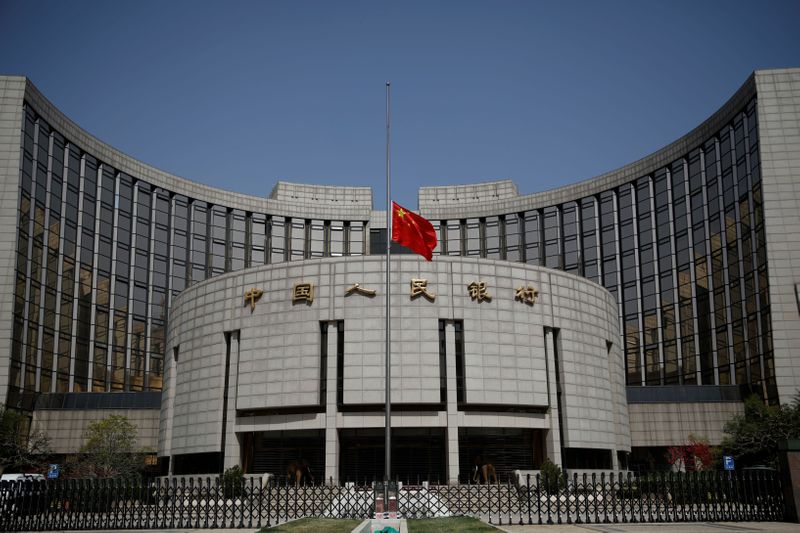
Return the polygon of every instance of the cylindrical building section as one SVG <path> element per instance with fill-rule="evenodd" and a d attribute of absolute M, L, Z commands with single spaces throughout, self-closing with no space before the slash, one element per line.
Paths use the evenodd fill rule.
<path fill-rule="evenodd" d="M 393 472 L 404 480 L 467 481 L 475 460 L 490 461 L 501 476 L 538 468 L 545 456 L 570 468 L 618 468 L 631 448 L 616 307 L 608 291 L 584 278 L 547 268 L 480 259 L 442 257 L 431 263 L 409 255 L 392 258 L 392 382 Z M 291 464 L 306 460 L 312 471 L 338 481 L 379 476 L 383 470 L 385 264 L 379 257 L 309 260 L 296 269 L 281 265 L 251 268 L 205 281 L 186 290 L 174 301 L 168 330 L 164 404 L 159 454 L 170 459 L 174 474 L 200 473 L 221 463 L 226 467 L 240 463 L 250 473 L 268 472 L 282 476 Z"/>

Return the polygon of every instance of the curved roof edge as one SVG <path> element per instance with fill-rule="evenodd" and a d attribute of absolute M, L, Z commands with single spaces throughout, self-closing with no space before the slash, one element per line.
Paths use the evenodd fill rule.
<path fill-rule="evenodd" d="M 70 119 L 42 94 L 29 78 L 25 78 L 25 99 L 42 118 L 74 144 L 91 155 L 125 173 L 172 192 L 207 202 L 245 211 L 264 212 L 279 215 L 291 216 L 301 212 L 305 218 L 336 219 L 365 221 L 369 219 L 372 206 L 370 201 L 366 203 L 362 188 L 350 187 L 330 187 L 336 190 L 334 195 L 302 195 L 278 199 L 248 195 L 224 190 L 174 175 L 146 164 L 105 143 L 89 133 Z M 357 202 L 343 200 L 349 195 L 351 201 L 355 195 Z"/>
<path fill-rule="evenodd" d="M 433 219 L 449 219 L 487 216 L 516 212 L 556 205 L 593 195 L 633 181 L 673 162 L 718 133 L 756 94 L 756 78 L 778 72 L 794 72 L 800 69 L 755 70 L 737 91 L 713 114 L 690 132 L 657 151 L 623 167 L 580 182 L 541 192 L 520 196 L 514 181 L 506 180 L 464 185 L 423 187 L 418 192 L 419 213 Z M 269 196 L 265 198 L 223 190 L 171 174 L 141 162 L 94 137 L 68 118 L 39 91 L 29 79 L 25 78 L 25 100 L 52 126 L 80 148 L 121 171 L 177 194 L 236 209 L 295 217 L 299 212 L 306 218 L 367 221 L 374 217 L 372 210 L 372 189 L 368 187 L 345 187 L 297 184 L 278 181 Z"/>
<path fill-rule="evenodd" d="M 754 71 L 744 83 L 716 112 L 688 133 L 657 151 L 618 169 L 572 184 L 545 191 L 522 196 L 495 198 L 489 198 L 498 187 L 507 187 L 508 180 L 490 182 L 468 186 L 425 187 L 419 190 L 419 210 L 426 217 L 436 219 L 446 219 L 463 218 L 467 212 L 471 218 L 516 212 L 556 205 L 593 195 L 633 181 L 673 162 L 701 144 L 714 135 L 735 116 L 748 101 L 756 95 L 755 78 L 763 73 L 775 71 Z"/>

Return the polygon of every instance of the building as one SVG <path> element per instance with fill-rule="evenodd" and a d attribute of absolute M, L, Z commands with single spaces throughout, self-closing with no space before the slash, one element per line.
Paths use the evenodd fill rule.
<path fill-rule="evenodd" d="M 742 409 L 742 398 L 754 392 L 771 403 L 791 401 L 800 379 L 800 249 L 800 69 L 756 71 L 716 113 L 669 146 L 611 173 L 546 192 L 520 196 L 512 181 L 420 189 L 418 211 L 436 226 L 440 241 L 431 264 L 398 248 L 392 275 L 393 341 L 393 396 L 397 473 L 452 480 L 467 475 L 477 455 L 490 456 L 501 470 L 536 468 L 546 456 L 570 468 L 617 468 L 663 460 L 663 447 L 684 442 L 691 432 L 719 442 L 723 423 Z M 237 463 L 250 472 L 281 471 L 289 460 L 309 460 L 314 471 L 336 480 L 382 472 L 383 330 L 385 224 L 368 188 L 325 187 L 278 183 L 269 198 L 250 197 L 198 184 L 149 167 L 95 139 L 64 116 L 24 77 L 1 77 L 0 82 L 0 259 L 0 397 L 50 434 L 57 453 L 75 452 L 87 422 L 121 411 L 139 425 L 142 440 L 156 449 L 165 473 L 213 472 Z"/>

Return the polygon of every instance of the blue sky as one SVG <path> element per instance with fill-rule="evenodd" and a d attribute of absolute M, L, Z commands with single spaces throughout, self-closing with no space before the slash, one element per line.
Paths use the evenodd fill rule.
<path fill-rule="evenodd" d="M 692 129 L 726 101 L 754 69 L 800 66 L 800 1 L 418 1 L 391 2 L 373 1 L 81 1 L 0 0 L 0 73 L 27 75 L 61 111 L 95 136 L 141 161 L 195 181 L 247 194 L 266 196 L 277 180 L 336 185 L 373 186 L 375 208 L 384 208 L 384 83 L 392 82 L 392 197 L 410 207 L 417 207 L 417 187 L 512 179 L 527 194 L 590 178 L 643 157 Z"/>

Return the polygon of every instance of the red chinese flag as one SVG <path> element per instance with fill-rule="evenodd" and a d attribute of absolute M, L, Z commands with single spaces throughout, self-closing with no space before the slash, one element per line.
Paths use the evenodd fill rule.
<path fill-rule="evenodd" d="M 437 244 L 437 239 L 435 230 L 430 222 L 425 218 L 406 209 L 392 201 L 392 240 L 425 257 L 428 261 L 432 261 L 432 253 Z"/>

